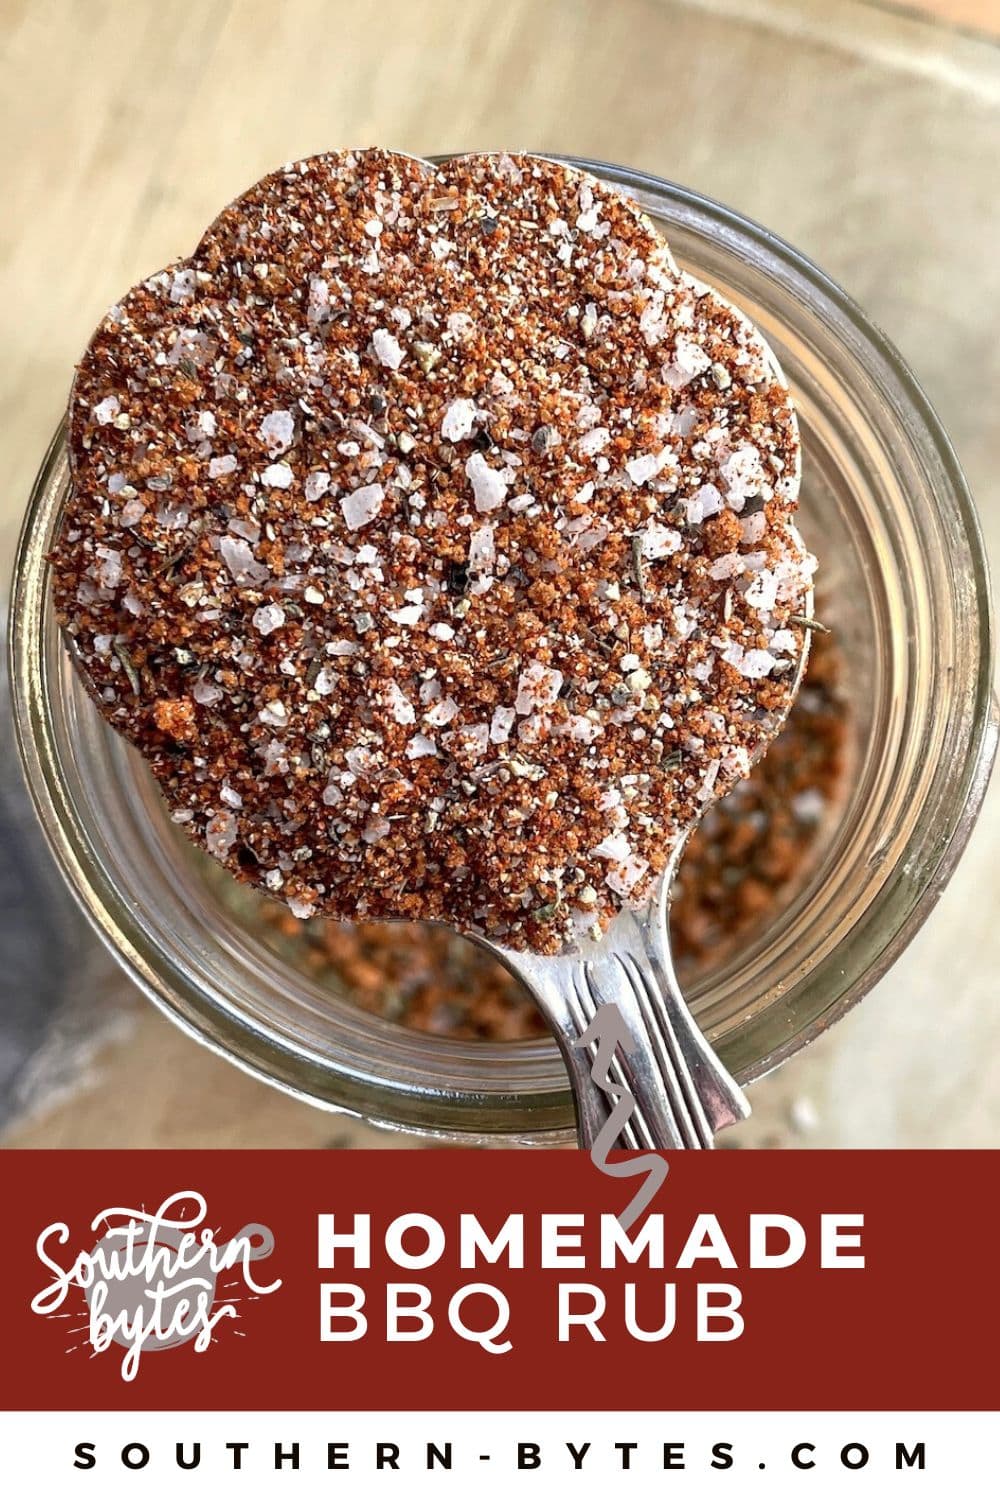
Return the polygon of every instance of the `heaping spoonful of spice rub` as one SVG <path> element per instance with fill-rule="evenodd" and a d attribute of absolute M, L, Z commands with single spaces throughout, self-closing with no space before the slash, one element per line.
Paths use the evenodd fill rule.
<path fill-rule="evenodd" d="M 745 775 L 789 712 L 804 660 L 811 560 L 792 526 L 800 472 L 796 419 L 775 358 L 742 313 L 682 272 L 637 204 L 593 177 L 537 157 L 472 154 L 435 167 L 405 155 L 372 150 L 314 156 L 268 176 L 220 214 L 193 254 L 133 288 L 100 324 L 79 366 L 69 409 L 73 489 L 52 559 L 56 601 L 74 659 L 104 717 L 146 757 L 180 826 L 237 876 L 266 888 L 303 917 L 439 920 L 489 942 L 534 990 L 567 1054 L 585 1140 L 603 1117 L 583 1055 L 569 1048 L 601 999 L 619 1002 L 654 1072 L 688 1056 L 661 1108 L 643 1090 L 631 1144 L 703 1144 L 743 1103 L 689 1018 L 672 979 L 663 909 L 670 867 L 704 807 Z"/>

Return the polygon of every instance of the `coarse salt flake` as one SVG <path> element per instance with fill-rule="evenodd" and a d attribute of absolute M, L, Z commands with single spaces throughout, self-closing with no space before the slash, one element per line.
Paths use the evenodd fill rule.
<path fill-rule="evenodd" d="M 518 683 L 518 691 L 515 703 L 516 713 L 524 715 L 530 714 L 536 709 L 548 707 L 555 703 L 564 680 L 563 673 L 557 669 L 553 669 L 538 661 L 533 661 L 521 672 Z"/>
<path fill-rule="evenodd" d="M 763 568 L 756 575 L 746 591 L 745 596 L 747 603 L 759 611 L 767 613 L 773 610 L 777 601 L 778 585 L 778 578 L 773 570 Z"/>
<path fill-rule="evenodd" d="M 307 318 L 310 325 L 315 326 L 323 323 L 329 313 L 330 301 L 329 283 L 324 277 L 310 277 L 307 310 Z"/>
<path fill-rule="evenodd" d="M 121 409 L 119 398 L 114 395 L 110 395 L 95 405 L 92 410 L 93 420 L 102 425 L 106 425 L 112 422 Z"/>
<path fill-rule="evenodd" d="M 468 438 L 473 430 L 476 412 L 475 402 L 466 398 L 459 398 L 452 402 L 445 411 L 441 424 L 441 435 L 446 441 L 457 442 Z"/>
<path fill-rule="evenodd" d="M 516 717 L 516 710 L 510 707 L 500 706 L 494 710 L 490 726 L 490 739 L 495 745 L 507 742 Z"/>
<path fill-rule="evenodd" d="M 446 326 L 449 334 L 460 339 L 467 339 L 475 329 L 474 319 L 466 312 L 458 311 L 449 314 L 447 319 Z"/>
<path fill-rule="evenodd" d="M 270 488 L 285 490 L 291 487 L 294 478 L 293 471 L 287 463 L 282 462 L 268 465 L 262 472 L 261 479 L 263 484 Z"/>
<path fill-rule="evenodd" d="M 420 604 L 409 604 L 396 609 L 387 611 L 388 617 L 399 625 L 412 626 L 418 623 L 424 614 L 424 606 Z M 431 634 L 434 634 L 434 627 L 431 627 Z"/>
<path fill-rule="evenodd" d="M 367 485 L 341 497 L 340 503 L 346 525 L 351 530 L 356 530 L 372 521 L 379 514 L 384 498 L 384 489 L 380 483 Z"/>
<path fill-rule="evenodd" d="M 453 720 L 459 711 L 459 706 L 453 698 L 445 697 L 436 702 L 427 710 L 423 716 L 426 722 L 436 727 L 445 726 Z"/>
<path fill-rule="evenodd" d="M 702 486 L 690 499 L 684 501 L 688 525 L 697 525 L 721 511 L 724 506 L 723 496 L 716 486 L 710 484 Z"/>
<path fill-rule="evenodd" d="M 746 567 L 744 555 L 738 552 L 730 552 L 713 559 L 709 565 L 708 572 L 711 578 L 718 581 L 723 581 L 742 574 Z"/>
<path fill-rule="evenodd" d="M 295 421 L 292 411 L 285 409 L 279 409 L 266 414 L 258 429 L 258 436 L 272 458 L 286 450 L 292 443 L 295 430 Z"/>
<path fill-rule="evenodd" d="M 356 745 L 351 747 L 346 751 L 345 758 L 350 771 L 356 776 L 363 776 L 371 769 L 374 763 L 374 757 L 371 750 L 361 745 Z"/>
<path fill-rule="evenodd" d="M 765 512 L 761 510 L 741 518 L 740 524 L 741 530 L 741 538 L 744 545 L 752 546 L 761 541 L 767 531 L 767 518 Z"/>
<path fill-rule="evenodd" d="M 268 604 L 258 608 L 253 615 L 253 626 L 265 637 L 283 626 L 286 618 L 284 609 L 278 604 Z"/>
<path fill-rule="evenodd" d="M 699 345 L 684 335 L 678 335 L 675 344 L 673 361 L 665 367 L 664 376 L 668 384 L 677 389 L 683 388 L 699 375 L 704 373 L 711 365 L 711 359 Z"/>
<path fill-rule="evenodd" d="M 249 543 L 245 540 L 227 534 L 220 539 L 219 550 L 227 569 L 237 584 L 258 583 L 270 577 L 270 570 L 255 558 Z"/>
<path fill-rule="evenodd" d="M 722 653 L 722 659 L 743 676 L 749 679 L 758 679 L 769 675 L 777 663 L 777 659 L 767 650 L 756 649 L 746 650 L 737 643 L 733 643 Z"/>
<path fill-rule="evenodd" d="M 304 487 L 304 491 L 306 500 L 313 503 L 322 497 L 329 489 L 331 481 L 330 473 L 325 470 L 314 470 L 307 475 Z"/>
<path fill-rule="evenodd" d="M 652 347 L 663 340 L 668 330 L 669 324 L 665 311 L 665 294 L 662 288 L 658 288 L 648 293 L 639 321 L 639 328 L 648 346 Z"/>
<path fill-rule="evenodd" d="M 170 300 L 176 304 L 190 300 L 195 294 L 195 272 L 193 268 L 185 268 L 176 271 L 173 276 L 170 288 Z"/>
<path fill-rule="evenodd" d="M 402 725 L 409 725 L 415 722 L 416 715 L 415 708 L 395 680 L 390 680 L 385 686 L 385 701 L 393 720 Z"/>
<path fill-rule="evenodd" d="M 390 369 L 397 370 L 401 364 L 404 356 L 402 348 L 396 338 L 386 328 L 377 328 L 372 335 L 372 346 L 376 357 L 381 364 Z"/>
<path fill-rule="evenodd" d="M 477 452 L 469 456 L 465 466 L 465 472 L 472 485 L 476 508 L 482 513 L 496 508 L 503 504 L 508 492 L 508 486 L 502 474 L 490 467 L 482 453 Z"/>
<path fill-rule="evenodd" d="M 719 472 L 726 488 L 726 496 L 733 509 L 742 510 L 746 499 L 758 493 L 765 481 L 760 452 L 751 444 L 744 444 L 726 456 L 719 466 Z"/>
<path fill-rule="evenodd" d="M 471 572 L 485 571 L 492 567 L 495 560 L 495 531 L 493 525 L 484 525 L 473 532 L 470 537 L 468 565 Z"/>
<path fill-rule="evenodd" d="M 629 476 L 636 485 L 644 484 L 661 473 L 664 468 L 675 459 L 671 447 L 664 447 L 655 454 L 643 454 L 626 462 L 625 467 Z"/>
<path fill-rule="evenodd" d="M 624 897 L 629 896 L 637 884 L 645 875 L 649 869 L 649 861 L 630 854 L 628 858 L 615 865 L 605 876 L 605 882 L 612 891 Z"/>
<path fill-rule="evenodd" d="M 586 745 L 592 744 L 603 732 L 602 726 L 585 715 L 575 714 L 569 716 L 564 725 L 559 727 L 558 732 L 564 734 L 572 741 Z"/>
<path fill-rule="evenodd" d="M 479 759 L 486 754 L 489 743 L 489 726 L 484 723 L 461 727 L 442 737 L 449 748 L 455 755 L 460 755 L 468 759 Z"/>
<path fill-rule="evenodd" d="M 287 708 L 282 700 L 276 699 L 270 701 L 259 711 L 258 718 L 260 722 L 276 728 L 283 728 L 287 726 L 289 716 Z"/>
<path fill-rule="evenodd" d="M 670 556 L 682 548 L 682 537 L 676 529 L 667 527 L 657 522 L 650 522 L 640 534 L 640 545 L 642 557 L 654 560 Z"/>
<path fill-rule="evenodd" d="M 220 701 L 223 696 L 222 690 L 214 683 L 204 678 L 199 678 L 195 683 L 192 690 L 192 696 L 197 703 L 206 707 L 211 706 Z"/>
<path fill-rule="evenodd" d="M 579 454 L 585 457 L 594 455 L 602 451 L 610 441 L 611 435 L 609 429 L 605 427 L 594 427 L 582 435 L 577 441 L 576 447 Z"/>
<path fill-rule="evenodd" d="M 205 839 L 207 849 L 214 857 L 225 859 L 236 840 L 238 832 L 238 823 L 232 811 L 224 808 L 216 812 L 209 820 L 206 826 Z"/>
<path fill-rule="evenodd" d="M 98 570 L 98 577 L 101 587 L 107 589 L 116 589 L 121 581 L 122 573 L 122 555 L 120 551 L 103 545 L 98 545 L 95 550 L 99 561 Z"/>

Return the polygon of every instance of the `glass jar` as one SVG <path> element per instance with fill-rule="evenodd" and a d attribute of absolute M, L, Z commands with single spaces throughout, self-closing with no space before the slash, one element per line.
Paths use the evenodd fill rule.
<path fill-rule="evenodd" d="M 796 396 L 805 453 L 801 529 L 821 561 L 822 589 L 845 659 L 855 773 L 805 877 L 747 942 L 696 981 L 690 995 L 696 1014 L 728 1066 L 744 1083 L 761 1076 L 831 1026 L 880 978 L 923 922 L 955 865 L 979 811 L 996 745 L 997 715 L 991 696 L 990 602 L 985 558 L 974 508 L 947 437 L 898 354 L 833 282 L 768 231 L 687 190 L 619 167 L 573 161 L 637 197 L 669 239 L 680 263 L 743 308 L 771 341 Z M 45 560 L 69 486 L 63 434 L 52 443 L 33 491 L 17 558 L 12 629 L 12 682 L 19 739 L 36 808 L 63 869 L 94 926 L 138 984 L 186 1031 L 250 1072 L 322 1107 L 348 1111 L 385 1124 L 466 1141 L 559 1142 L 572 1131 L 572 1105 L 556 1046 L 545 1038 L 507 1043 L 460 1041 L 409 1031 L 364 1011 L 286 963 L 231 911 L 198 854 L 173 824 L 142 761 L 98 716 L 60 643 Z"/>

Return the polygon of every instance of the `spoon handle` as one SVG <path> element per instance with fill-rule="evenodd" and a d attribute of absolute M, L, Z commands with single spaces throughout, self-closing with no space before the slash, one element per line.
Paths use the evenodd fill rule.
<path fill-rule="evenodd" d="M 679 989 L 670 953 L 664 898 L 639 911 L 622 913 L 602 940 L 580 953 L 545 959 L 531 954 L 507 954 L 547 1019 L 565 1059 L 575 1099 L 580 1145 L 589 1149 L 604 1131 L 603 1144 L 632 1149 L 709 1148 L 717 1131 L 749 1115 L 749 1103 L 697 1026 Z"/>

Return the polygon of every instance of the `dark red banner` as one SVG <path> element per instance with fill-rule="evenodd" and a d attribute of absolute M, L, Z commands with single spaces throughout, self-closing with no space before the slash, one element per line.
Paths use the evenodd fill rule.
<path fill-rule="evenodd" d="M 436 1151 L 361 1152 L 8 1152 L 0 1155 L 4 1208 L 0 1285 L 6 1346 L 0 1382 L 3 1409 L 217 1409 L 986 1410 L 1000 1406 L 1000 1376 L 984 1354 L 996 1348 L 1000 1320 L 993 1292 L 997 1155 L 983 1152 L 728 1152 L 672 1154 L 668 1179 L 645 1220 L 628 1231 L 635 1263 L 626 1260 L 616 1220 L 633 1186 L 601 1175 L 582 1152 Z M 129 1263 L 93 1253 L 109 1228 L 134 1214 Z M 176 1194 L 192 1240 L 210 1231 L 181 1265 L 180 1229 L 164 1228 L 156 1211 Z M 155 1335 L 143 1341 L 127 1310 L 138 1276 L 146 1289 L 145 1312 L 160 1298 Z M 208 1280 L 200 1337 L 167 1326 Z M 490 1353 L 476 1336 L 497 1323 L 491 1343 L 510 1348 Z M 94 1339 L 116 1327 L 119 1335 L 96 1353 Z"/>

